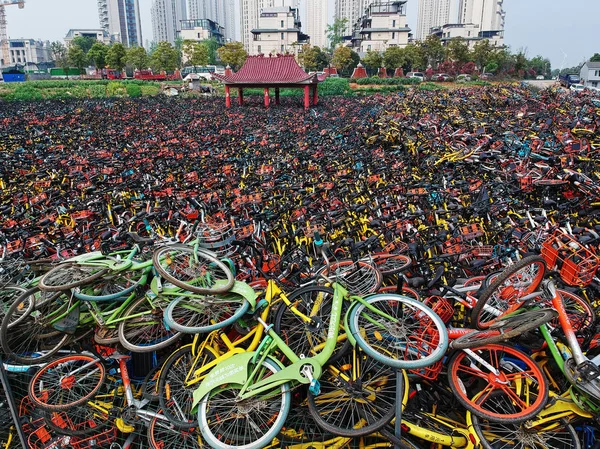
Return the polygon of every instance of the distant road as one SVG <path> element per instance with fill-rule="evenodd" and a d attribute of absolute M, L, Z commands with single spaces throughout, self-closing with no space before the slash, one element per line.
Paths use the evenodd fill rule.
<path fill-rule="evenodd" d="M 533 86 L 535 86 L 543 89 L 544 88 L 548 88 L 554 86 L 558 86 L 558 81 L 554 80 L 525 80 L 524 82 Z"/>

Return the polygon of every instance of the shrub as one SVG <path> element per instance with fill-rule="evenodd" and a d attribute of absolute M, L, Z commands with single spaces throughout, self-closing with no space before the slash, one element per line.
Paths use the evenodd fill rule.
<path fill-rule="evenodd" d="M 91 85 L 89 88 L 89 94 L 91 98 L 105 98 L 106 96 L 106 85 L 100 84 L 102 85 Z"/>
<path fill-rule="evenodd" d="M 419 79 L 399 78 L 387 78 L 371 77 L 369 78 L 364 78 L 356 80 L 357 84 L 362 85 L 410 85 L 419 84 Z"/>
<path fill-rule="evenodd" d="M 127 95 L 127 91 L 125 86 L 123 83 L 116 81 L 112 81 L 108 83 L 106 92 L 108 97 L 123 96 Z"/>
<path fill-rule="evenodd" d="M 444 87 L 434 83 L 428 82 L 424 83 L 422 83 L 419 87 L 419 89 L 427 91 L 433 91 L 442 90 L 446 89 Z"/>
<path fill-rule="evenodd" d="M 144 96 L 151 96 L 156 95 L 160 93 L 160 88 L 159 86 L 151 85 L 143 85 L 139 87 L 141 88 L 141 94 Z"/>
<path fill-rule="evenodd" d="M 126 87 L 126 91 L 129 97 L 133 97 L 133 98 L 142 96 L 142 90 L 140 85 L 136 84 L 126 84 L 125 87 Z"/>
<path fill-rule="evenodd" d="M 345 95 L 351 92 L 349 84 L 349 80 L 344 78 L 327 78 L 324 82 L 320 84 L 319 89 L 319 95 Z"/>
<path fill-rule="evenodd" d="M 30 85 L 24 83 L 16 87 L 14 91 L 14 99 L 20 101 L 26 101 L 39 100 L 43 99 L 42 93 L 37 89 Z"/>

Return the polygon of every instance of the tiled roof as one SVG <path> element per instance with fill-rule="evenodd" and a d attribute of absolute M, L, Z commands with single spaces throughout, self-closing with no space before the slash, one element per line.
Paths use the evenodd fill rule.
<path fill-rule="evenodd" d="M 280 55 L 271 57 L 259 55 L 257 56 L 249 56 L 241 69 L 237 72 L 230 75 L 225 75 L 213 74 L 213 77 L 222 81 L 228 84 L 291 84 L 311 82 L 318 82 L 316 75 L 309 75 L 298 65 L 293 55 Z"/>
<path fill-rule="evenodd" d="M 585 63 L 588 69 L 596 69 L 600 68 L 600 62 L 594 62 L 588 61 Z"/>

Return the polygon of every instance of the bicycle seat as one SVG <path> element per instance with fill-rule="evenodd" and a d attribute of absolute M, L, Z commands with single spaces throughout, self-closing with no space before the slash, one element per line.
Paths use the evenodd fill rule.
<path fill-rule="evenodd" d="M 127 237 L 131 239 L 135 243 L 142 246 L 145 245 L 152 245 L 155 241 L 151 238 L 145 238 L 140 236 L 136 233 L 131 232 L 127 232 Z"/>

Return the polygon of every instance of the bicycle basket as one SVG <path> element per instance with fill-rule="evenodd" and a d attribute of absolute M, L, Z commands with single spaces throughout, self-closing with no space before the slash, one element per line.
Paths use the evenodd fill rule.
<path fill-rule="evenodd" d="M 232 243 L 235 238 L 234 228 L 227 222 L 223 222 L 219 223 L 201 223 L 197 228 L 196 233 L 199 243 L 199 247 L 204 248 L 217 254 L 218 258 L 222 258 L 227 257 L 233 253 Z"/>
<path fill-rule="evenodd" d="M 594 253 L 580 243 L 574 238 L 559 229 L 542 244 L 541 254 L 545 261 L 549 269 L 558 271 L 561 278 L 567 285 L 584 287 L 591 283 L 599 265 L 599 259 Z"/>
<path fill-rule="evenodd" d="M 344 286 L 350 293 L 361 296 L 368 294 L 377 292 L 382 282 L 382 276 L 380 272 L 373 263 L 366 261 L 361 261 L 355 262 L 351 260 L 343 260 L 338 262 L 332 262 L 322 270 L 322 274 Z"/>

